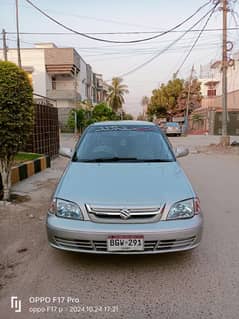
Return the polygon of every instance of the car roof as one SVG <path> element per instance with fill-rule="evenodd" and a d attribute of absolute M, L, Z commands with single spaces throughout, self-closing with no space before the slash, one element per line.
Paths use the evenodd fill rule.
<path fill-rule="evenodd" d="M 145 121 L 129 120 L 123 120 L 121 121 L 111 121 L 97 122 L 90 125 L 93 126 L 100 126 L 105 125 L 103 126 L 111 125 L 109 126 L 114 125 L 120 126 L 123 125 L 139 125 L 155 126 L 155 124 L 151 122 Z"/>

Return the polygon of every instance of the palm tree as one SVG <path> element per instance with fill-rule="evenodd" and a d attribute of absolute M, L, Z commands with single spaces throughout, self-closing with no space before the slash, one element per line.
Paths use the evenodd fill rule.
<path fill-rule="evenodd" d="M 150 100 L 147 96 L 144 96 L 141 101 L 141 104 L 143 108 L 143 117 L 145 117 L 147 112 L 148 107 Z"/>
<path fill-rule="evenodd" d="M 123 80 L 123 79 L 119 77 L 115 77 L 113 78 L 112 79 L 112 83 L 109 87 L 108 92 L 109 92 L 106 100 L 113 111 L 117 112 L 118 110 L 122 109 L 123 104 L 125 103 L 124 96 L 124 95 L 129 93 L 127 85 L 122 84 Z"/>

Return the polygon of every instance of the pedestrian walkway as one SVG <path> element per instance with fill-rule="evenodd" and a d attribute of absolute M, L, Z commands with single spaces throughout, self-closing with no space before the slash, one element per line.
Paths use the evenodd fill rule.
<path fill-rule="evenodd" d="M 60 135 L 60 147 L 63 148 L 74 148 L 75 145 L 79 138 L 79 136 L 72 133 L 63 133 L 61 134 Z"/>

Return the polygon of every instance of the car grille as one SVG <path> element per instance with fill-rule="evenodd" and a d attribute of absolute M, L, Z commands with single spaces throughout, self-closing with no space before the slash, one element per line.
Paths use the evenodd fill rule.
<path fill-rule="evenodd" d="M 59 237 L 55 237 L 55 242 L 59 247 L 82 251 L 105 252 L 107 252 L 107 242 L 105 241 L 83 240 L 77 239 L 68 239 Z M 178 240 L 174 239 L 168 240 L 160 240 L 144 241 L 144 252 L 162 251 L 178 249 L 189 248 L 194 242 L 196 238 L 195 236 L 191 237 Z"/>
<path fill-rule="evenodd" d="M 119 207 L 101 207 L 97 206 L 97 207 L 86 204 L 86 209 L 88 213 L 91 220 L 95 222 L 108 223 L 136 223 L 134 222 L 140 223 L 155 222 L 160 220 L 163 210 L 165 206 L 161 204 L 161 207 L 141 207 L 139 208 L 133 207 L 126 209 Z"/>

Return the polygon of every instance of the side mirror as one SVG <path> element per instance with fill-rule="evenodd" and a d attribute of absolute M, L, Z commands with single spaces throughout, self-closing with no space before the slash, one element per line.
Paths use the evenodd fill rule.
<path fill-rule="evenodd" d="M 73 154 L 73 153 L 72 149 L 68 148 L 62 148 L 59 150 L 59 154 L 65 157 L 71 158 Z"/>
<path fill-rule="evenodd" d="M 187 156 L 189 153 L 189 149 L 184 147 L 176 147 L 175 151 L 174 151 L 176 158 Z"/>

